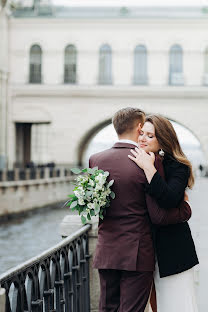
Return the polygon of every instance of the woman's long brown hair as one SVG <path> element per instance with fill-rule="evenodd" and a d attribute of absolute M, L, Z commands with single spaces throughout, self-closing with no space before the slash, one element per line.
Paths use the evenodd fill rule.
<path fill-rule="evenodd" d="M 155 129 L 155 135 L 162 150 L 166 153 L 170 154 L 174 159 L 183 164 L 184 164 L 189 167 L 190 173 L 188 181 L 188 188 L 192 188 L 194 184 L 194 178 L 192 166 L 191 162 L 189 161 L 183 152 L 179 142 L 175 131 L 170 121 L 162 116 L 158 115 L 148 115 L 145 120 L 145 122 L 149 122 L 152 123 Z"/>

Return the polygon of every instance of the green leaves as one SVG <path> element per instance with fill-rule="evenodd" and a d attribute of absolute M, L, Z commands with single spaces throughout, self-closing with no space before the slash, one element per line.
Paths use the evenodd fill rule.
<path fill-rule="evenodd" d="M 77 201 L 73 201 L 70 206 L 71 209 L 75 208 L 77 206 L 78 202 Z"/>
<path fill-rule="evenodd" d="M 71 171 L 75 174 L 80 174 L 82 171 L 78 168 L 72 168 Z"/>
<path fill-rule="evenodd" d="M 96 215 L 97 214 L 100 212 L 100 208 L 99 205 L 96 205 L 94 210 Z"/>
<path fill-rule="evenodd" d="M 95 214 L 94 210 L 90 210 L 90 214 L 91 216 L 95 216 Z"/>
<path fill-rule="evenodd" d="M 110 197 L 113 199 L 115 199 L 115 193 L 113 191 L 110 193 Z"/>
<path fill-rule="evenodd" d="M 100 212 L 99 217 L 99 218 L 103 220 L 104 218 L 104 217 Z"/>
<path fill-rule="evenodd" d="M 111 180 L 108 184 L 107 186 L 108 188 L 112 186 L 114 182 L 114 180 Z"/>
<path fill-rule="evenodd" d="M 91 169 L 91 174 L 95 174 L 95 171 L 99 170 L 98 169 L 98 167 L 95 167 Z"/>
<path fill-rule="evenodd" d="M 87 220 L 82 214 L 81 219 L 82 223 L 85 224 L 86 224 Z"/>

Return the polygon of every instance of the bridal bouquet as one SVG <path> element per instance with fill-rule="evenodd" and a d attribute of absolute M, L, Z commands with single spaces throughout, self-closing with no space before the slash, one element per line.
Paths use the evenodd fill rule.
<path fill-rule="evenodd" d="M 109 207 L 110 203 L 110 199 L 115 199 L 115 193 L 111 190 L 114 180 L 108 182 L 106 178 L 110 175 L 108 171 L 98 170 L 98 166 L 93 168 L 85 168 L 81 170 L 77 168 L 71 169 L 73 173 L 78 175 L 75 181 L 75 187 L 73 191 L 73 194 L 69 195 L 70 199 L 67 203 L 67 206 L 70 206 L 70 209 L 77 210 L 81 218 L 82 223 L 86 225 L 87 220 L 91 220 L 91 217 L 99 215 L 99 218 L 103 219 L 106 211 L 106 207 Z"/>

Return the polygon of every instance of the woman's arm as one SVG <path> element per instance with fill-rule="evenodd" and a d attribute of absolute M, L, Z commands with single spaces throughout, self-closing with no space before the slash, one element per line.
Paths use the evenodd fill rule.
<path fill-rule="evenodd" d="M 129 158 L 133 160 L 139 167 L 143 169 L 149 183 L 147 185 L 146 190 L 148 194 L 154 197 L 157 201 L 160 207 L 166 209 L 177 207 L 183 198 L 184 196 L 185 189 L 188 183 L 189 171 L 188 167 L 180 163 L 173 160 L 170 163 L 171 167 L 169 171 L 171 172 L 169 176 L 165 182 L 164 174 L 161 170 L 161 161 L 157 156 L 156 161 L 153 153 L 148 154 L 143 150 L 135 148 L 137 149 L 131 151 L 134 157 L 129 155 Z"/>
<path fill-rule="evenodd" d="M 188 167 L 182 164 L 176 163 L 176 166 L 171 167 L 171 174 L 166 181 L 160 175 L 159 171 L 156 172 L 150 182 L 146 189 L 149 195 L 153 196 L 157 201 L 160 207 L 168 209 L 169 208 L 173 208 L 178 206 L 180 202 L 184 197 L 184 193 L 188 183 L 189 171 Z M 157 169 L 157 163 L 156 166 Z"/>
<path fill-rule="evenodd" d="M 150 196 L 146 191 L 146 199 L 147 207 L 149 214 L 151 220 L 153 224 L 162 225 L 176 224 L 179 223 L 187 221 L 191 218 L 192 213 L 191 209 L 189 205 L 185 200 L 185 196 L 188 200 L 188 196 L 185 193 L 184 198 L 177 207 L 172 208 L 168 209 L 160 208 L 162 207 L 158 205 L 158 201 L 156 200 L 154 196 Z M 156 157 L 155 164 L 162 179 L 164 179 L 164 174 L 163 165 L 160 159 Z"/>

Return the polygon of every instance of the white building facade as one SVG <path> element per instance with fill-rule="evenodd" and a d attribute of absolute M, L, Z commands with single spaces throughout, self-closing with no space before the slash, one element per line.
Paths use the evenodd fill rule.
<path fill-rule="evenodd" d="M 97 131 L 109 123 L 114 112 L 123 107 L 130 106 L 138 107 L 149 113 L 159 113 L 183 125 L 192 131 L 200 141 L 203 150 L 208 160 L 208 82 L 208 10 L 204 8 L 118 8 L 68 8 L 54 7 L 35 1 L 33 7 L 20 7 L 9 17 L 8 34 L 9 50 L 8 59 L 9 85 L 7 115 L 8 122 L 7 127 L 6 157 L 8 167 L 22 166 L 29 162 L 40 163 L 54 162 L 58 164 L 82 163 L 83 152 L 89 141 Z"/>
<path fill-rule="evenodd" d="M 9 32 L 8 17 L 7 12 L 5 6 L 7 1 L 0 1 L 0 169 L 5 168 L 7 164 L 7 158 L 8 153 L 7 152 L 8 122 L 8 110 L 7 112 L 8 106 L 8 69 L 9 65 L 8 60 L 8 50 Z"/>

